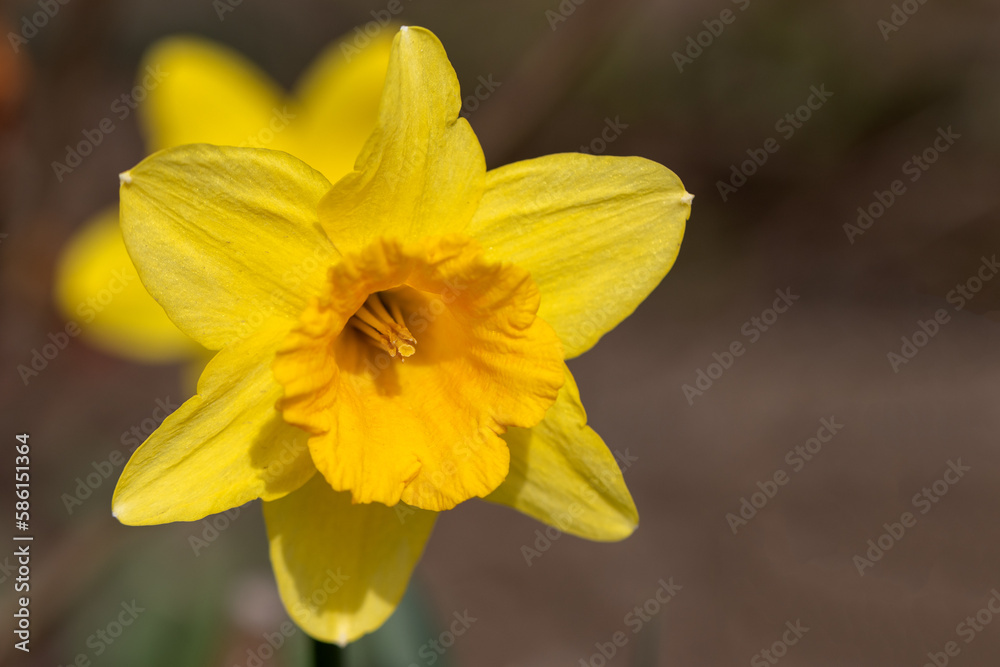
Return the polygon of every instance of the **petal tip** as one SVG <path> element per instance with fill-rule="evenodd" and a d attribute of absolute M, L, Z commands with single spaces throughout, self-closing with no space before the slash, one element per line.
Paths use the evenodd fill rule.
<path fill-rule="evenodd" d="M 117 487 L 111 501 L 111 515 L 121 524 L 127 526 L 132 526 L 143 525 L 141 517 L 137 517 L 134 511 L 135 505 L 124 498 L 119 496 L 119 491 Z"/>
<path fill-rule="evenodd" d="M 127 514 L 126 508 L 124 508 L 122 502 L 116 502 L 112 500 L 111 514 L 116 520 L 124 525 L 129 525 L 124 518 Z"/>
<path fill-rule="evenodd" d="M 681 202 L 687 205 L 691 205 L 695 197 L 693 194 L 685 192 L 685 193 L 681 198 Z"/>
<path fill-rule="evenodd" d="M 620 523 L 603 535 L 599 541 L 610 542 L 618 542 L 626 540 L 634 534 L 638 529 L 639 525 L 639 521 L 637 512 L 633 512 L 628 515 L 622 515 Z"/>
<path fill-rule="evenodd" d="M 130 171 L 120 172 L 119 176 L 120 184 L 124 186 L 132 183 L 132 177 Z"/>

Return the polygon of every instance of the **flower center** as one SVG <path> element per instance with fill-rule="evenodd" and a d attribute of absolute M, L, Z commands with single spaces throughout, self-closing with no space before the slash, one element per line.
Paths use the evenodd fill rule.
<path fill-rule="evenodd" d="M 502 436 L 509 427 L 530 428 L 542 420 L 564 381 L 562 345 L 554 331 L 536 315 L 541 295 L 527 272 L 512 265 L 488 262 L 471 238 L 449 236 L 406 243 L 392 239 L 378 239 L 358 254 L 347 255 L 329 271 L 324 293 L 307 306 L 279 349 L 271 368 L 285 392 L 278 404 L 284 421 L 308 431 L 311 460 L 333 489 L 352 492 L 352 502 L 391 505 L 401 502 L 439 512 L 473 497 L 487 496 L 505 480 L 511 457 Z M 420 335 L 420 355 L 416 355 L 417 339 Z M 411 363 L 392 363 L 394 357 Z"/>
<path fill-rule="evenodd" d="M 393 357 L 399 354 L 401 362 L 415 353 L 417 341 L 407 328 L 398 303 L 387 293 L 376 292 L 368 296 L 367 300 L 348 321 L 349 325 L 366 336 L 372 343 Z"/>

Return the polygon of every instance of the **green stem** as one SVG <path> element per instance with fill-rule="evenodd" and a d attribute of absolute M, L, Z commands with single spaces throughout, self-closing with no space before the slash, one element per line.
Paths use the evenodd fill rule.
<path fill-rule="evenodd" d="M 314 651 L 314 663 L 315 667 L 343 667 L 344 663 L 343 656 L 345 650 L 334 644 L 330 644 L 313 639 Z"/>

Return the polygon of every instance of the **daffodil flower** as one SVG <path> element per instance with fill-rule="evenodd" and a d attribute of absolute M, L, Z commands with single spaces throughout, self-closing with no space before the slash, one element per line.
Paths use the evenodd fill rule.
<path fill-rule="evenodd" d="M 382 625 L 401 597 L 438 514 L 476 496 L 512 507 L 562 530 L 591 540 L 622 540 L 637 527 L 637 511 L 611 452 L 590 427 L 565 360 L 585 352 L 637 307 L 669 270 L 677 254 L 692 198 L 670 170 L 644 159 L 561 154 L 520 162 L 488 172 L 478 140 L 460 113 L 458 81 L 439 40 L 424 28 L 403 28 L 395 37 L 376 127 L 351 173 L 332 185 L 322 174 L 284 152 L 192 145 L 157 153 L 121 175 L 121 217 L 124 239 L 144 284 L 181 330 L 209 349 L 219 350 L 200 379 L 197 395 L 185 403 L 137 450 L 122 473 L 112 502 L 115 515 L 127 525 L 196 520 L 261 497 L 269 535 L 271 559 L 284 604 L 294 620 L 315 638 L 344 644 Z"/>
<path fill-rule="evenodd" d="M 162 74 L 160 82 L 149 89 L 136 111 L 152 151 L 190 143 L 265 147 L 292 153 L 334 181 L 350 172 L 358 154 L 375 125 L 391 44 L 391 34 L 374 37 L 369 45 L 347 57 L 339 42 L 328 47 L 302 77 L 291 96 L 238 53 L 197 37 L 174 37 L 162 41 L 148 51 L 138 71 L 154 70 Z M 57 272 L 56 301 L 64 315 L 80 324 L 85 340 L 106 352 L 144 363 L 191 362 L 196 378 L 208 360 L 208 352 L 176 327 L 141 285 L 122 240 L 117 209 L 101 212 L 81 228 L 63 251 Z"/>

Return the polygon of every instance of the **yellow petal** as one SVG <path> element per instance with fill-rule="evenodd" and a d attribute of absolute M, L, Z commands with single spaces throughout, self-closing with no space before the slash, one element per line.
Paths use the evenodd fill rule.
<path fill-rule="evenodd" d="M 482 150 L 468 122 L 458 117 L 461 101 L 457 78 L 438 39 L 424 28 L 402 28 L 395 37 L 376 128 L 358 159 L 355 171 L 340 180 L 321 203 L 320 219 L 330 238 L 342 252 L 360 250 L 380 237 L 390 235 L 407 241 L 465 229 L 479 201 L 485 178 L 485 163 Z"/>
<path fill-rule="evenodd" d="M 504 436 L 511 450 L 510 472 L 505 482 L 485 500 L 509 506 L 567 533 L 598 541 L 615 541 L 629 536 L 638 525 L 638 513 L 615 459 L 598 434 L 586 425 L 587 420 L 574 379 L 566 368 L 566 381 L 556 401 L 541 423 L 531 429 L 513 428 Z"/>
<path fill-rule="evenodd" d="M 264 326 L 254 337 L 222 350 L 212 359 L 199 382 L 198 395 L 183 403 L 134 453 L 119 478 L 112 503 L 113 513 L 123 524 L 142 525 L 194 520 L 241 505 L 255 498 L 276 499 L 302 486 L 315 473 L 304 432 L 284 422 L 274 406 L 282 393 L 269 368 L 276 346 L 287 332 L 284 328 Z"/>
<path fill-rule="evenodd" d="M 274 363 L 275 376 L 287 389 L 281 407 L 284 418 L 314 434 L 309 443 L 315 464 L 335 490 L 350 490 L 356 502 L 377 502 L 391 506 L 401 501 L 428 510 L 446 510 L 471 497 L 482 497 L 494 490 L 507 475 L 508 448 L 499 436 L 508 426 L 532 426 L 542 419 L 563 381 L 562 349 L 552 329 L 535 315 L 539 293 L 526 273 L 513 266 L 483 263 L 479 249 L 466 238 L 457 236 L 408 245 L 384 239 L 359 254 L 350 254 L 330 272 L 328 295 L 311 306 L 285 342 Z M 349 323 L 375 293 L 408 329 L 409 349 L 395 354 L 390 336 L 366 335 Z"/>
<path fill-rule="evenodd" d="M 183 332 L 210 349 L 219 349 L 232 341 L 244 338 L 270 316 L 297 318 L 311 293 L 322 286 L 324 271 L 338 254 L 317 223 L 316 206 L 330 184 L 322 175 L 288 154 L 267 150 L 190 145 L 157 153 L 121 175 L 121 223 L 125 243 L 144 285 Z"/>
<path fill-rule="evenodd" d="M 146 129 L 150 147 L 155 150 L 191 143 L 206 143 L 239 146 L 258 134 L 281 108 L 285 94 L 270 78 L 237 52 L 209 41 L 193 37 L 175 37 L 158 42 L 146 55 L 138 74 L 138 83 L 148 91 L 148 98 L 136 104 L 138 114 Z M 130 109 L 123 101 L 121 114 Z M 143 79 L 152 84 L 145 87 Z"/>
<path fill-rule="evenodd" d="M 679 250 L 692 199 L 674 173 L 659 164 L 640 158 L 586 156 L 581 154 L 559 154 L 511 164 L 488 172 L 486 191 L 468 233 L 481 242 L 490 259 L 510 261 L 530 271 L 543 296 L 538 315 L 552 325 L 564 343 L 567 359 L 581 354 L 635 310 L 671 268 Z"/>
<path fill-rule="evenodd" d="M 355 33 L 327 47 L 302 77 L 296 89 L 295 117 L 292 121 L 290 137 L 296 143 L 287 147 L 273 146 L 292 153 L 323 174 L 333 183 L 352 171 L 358 155 L 375 126 L 392 43 L 392 30 L 384 29 L 361 49 L 354 46 Z"/>
<path fill-rule="evenodd" d="M 437 514 L 400 505 L 393 509 L 379 504 L 356 505 L 351 503 L 350 493 L 334 492 L 318 474 L 305 486 L 277 501 L 264 503 L 264 513 L 269 535 L 271 560 L 283 602 L 291 618 L 312 637 L 342 646 L 379 627 L 391 614 L 404 594 L 413 569 L 418 561 L 435 522 Z"/>
<path fill-rule="evenodd" d="M 142 362 L 166 362 L 189 359 L 199 355 L 203 348 L 176 328 L 159 306 L 142 286 L 122 239 L 117 209 L 103 211 L 85 224 L 68 243 L 60 258 L 55 284 L 56 300 L 65 318 L 78 324 L 84 339 L 102 350 Z"/>

